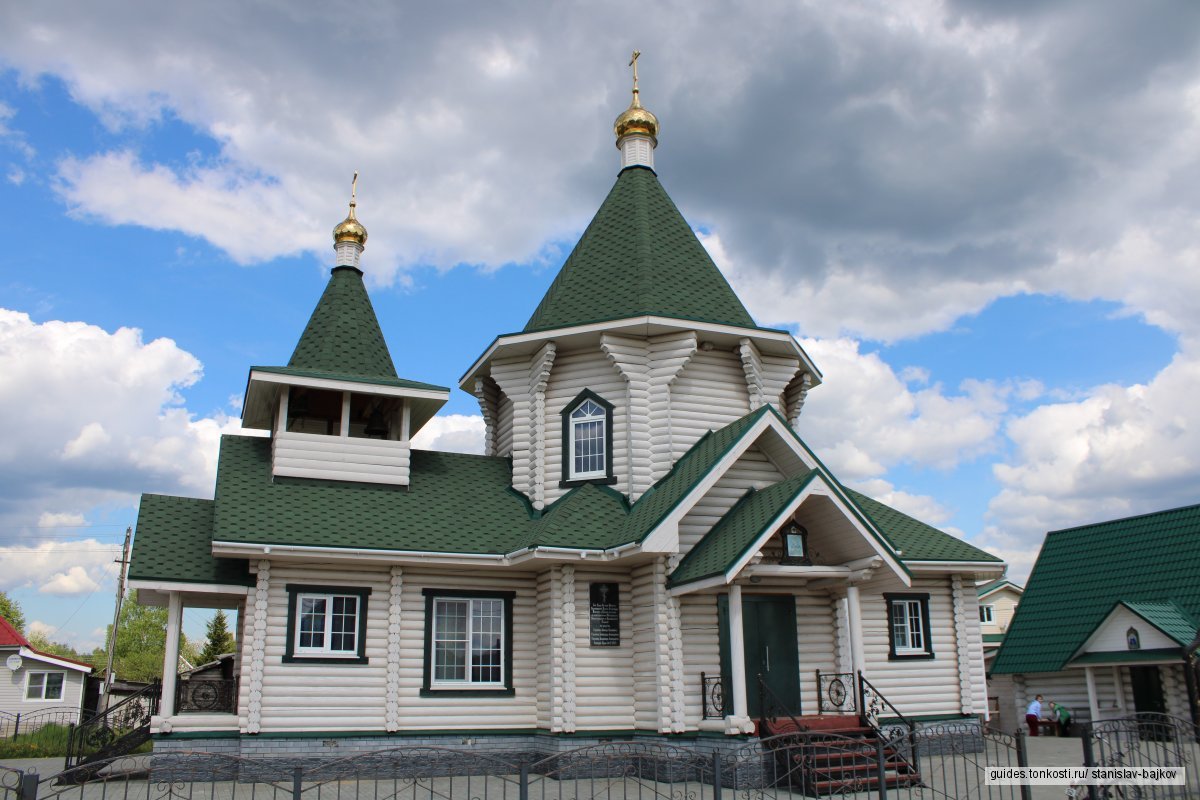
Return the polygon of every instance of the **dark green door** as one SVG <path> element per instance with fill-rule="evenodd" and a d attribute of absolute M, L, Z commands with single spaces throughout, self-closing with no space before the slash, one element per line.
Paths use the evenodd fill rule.
<path fill-rule="evenodd" d="M 1161 676 L 1157 666 L 1129 667 L 1135 711 L 1139 713 L 1165 713 L 1166 709 L 1162 688 Z"/>
<path fill-rule="evenodd" d="M 760 675 L 781 706 L 775 713 L 801 713 L 798 648 L 796 634 L 795 602 L 792 596 L 768 595 L 742 595 L 744 658 L 747 689 L 748 715 L 757 719 L 762 713 L 762 693 L 758 680 Z M 722 669 L 727 714 L 732 713 L 732 694 L 729 641 L 728 597 L 718 597 L 719 629 Z"/>

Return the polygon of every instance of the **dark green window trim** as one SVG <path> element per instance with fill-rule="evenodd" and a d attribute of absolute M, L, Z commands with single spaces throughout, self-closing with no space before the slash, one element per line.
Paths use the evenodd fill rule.
<path fill-rule="evenodd" d="M 491 696 L 511 696 L 515 694 L 512 670 L 513 655 L 512 648 L 513 601 L 516 593 L 512 591 L 467 590 L 432 588 L 426 588 L 421 591 L 425 599 L 425 627 L 423 677 L 420 695 L 424 697 L 454 697 L 486 695 Z M 487 686 L 458 689 L 433 688 L 431 684 L 433 655 L 432 644 L 434 599 L 498 599 L 504 602 L 504 686 Z"/>
<path fill-rule="evenodd" d="M 886 613 L 886 621 L 889 645 L 889 660 L 897 661 L 904 660 L 932 660 L 935 656 L 932 643 L 932 630 L 930 624 L 929 601 L 930 595 L 926 593 L 905 593 L 901 594 L 885 593 L 883 596 L 887 604 Z M 925 650 L 916 652 L 901 652 L 897 653 L 894 635 L 892 609 L 894 602 L 919 601 L 921 618 L 925 643 Z"/>
<path fill-rule="evenodd" d="M 585 389 L 565 406 L 560 412 L 562 423 L 562 458 L 560 488 L 570 488 L 590 483 L 605 485 L 615 485 L 617 480 L 613 472 L 613 419 L 614 405 L 589 389 Z M 589 399 L 601 406 L 605 412 L 605 476 L 589 478 L 572 479 L 570 469 L 573 456 L 573 443 L 571 432 L 570 414 L 584 402 Z"/>
<path fill-rule="evenodd" d="M 288 594 L 288 607 L 285 648 L 282 663 L 358 664 L 366 664 L 370 661 L 365 655 L 366 624 L 368 605 L 368 597 L 372 591 L 370 587 L 293 584 L 288 583 L 285 587 Z M 300 594 L 352 595 L 358 597 L 358 626 L 356 640 L 357 649 L 355 655 L 345 657 L 298 654 L 294 653 L 297 597 Z"/>

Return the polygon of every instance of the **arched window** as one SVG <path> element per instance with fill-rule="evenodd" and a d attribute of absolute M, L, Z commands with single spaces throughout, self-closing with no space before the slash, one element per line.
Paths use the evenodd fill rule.
<path fill-rule="evenodd" d="M 591 481 L 612 482 L 612 405 L 593 392 L 585 390 L 563 409 L 563 484 L 570 485 L 578 482 Z"/>

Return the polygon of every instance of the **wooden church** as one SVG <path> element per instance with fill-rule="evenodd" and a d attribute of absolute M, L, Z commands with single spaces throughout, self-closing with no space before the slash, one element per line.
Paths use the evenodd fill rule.
<path fill-rule="evenodd" d="M 612 188 L 522 331 L 500 334 L 467 369 L 458 386 L 476 397 L 487 427 L 483 456 L 416 450 L 409 442 L 448 399 L 448 388 L 399 377 L 358 269 L 368 234 L 354 210 L 334 230 L 336 261 L 327 287 L 286 366 L 251 366 L 242 423 L 269 436 L 223 436 L 213 500 L 145 494 L 142 498 L 129 577 L 141 601 L 170 609 L 161 706 L 151 725 L 158 747 L 249 753 L 304 753 L 397 746 L 397 736 L 423 742 L 535 743 L 542 748 L 569 747 L 601 739 L 655 737 L 720 743 L 758 734 L 768 713 L 798 718 L 847 710 L 865 686 L 916 722 L 979 717 L 987 708 L 976 582 L 1003 574 L 1000 559 L 843 486 L 795 432 L 807 393 L 821 384 L 821 374 L 790 332 L 757 326 L 661 185 L 653 166 L 659 123 L 640 101 L 635 70 L 632 104 L 614 121 L 621 168 Z M 205 704 L 185 703 L 174 669 L 183 607 L 237 609 L 240 626 L 231 690 Z"/>

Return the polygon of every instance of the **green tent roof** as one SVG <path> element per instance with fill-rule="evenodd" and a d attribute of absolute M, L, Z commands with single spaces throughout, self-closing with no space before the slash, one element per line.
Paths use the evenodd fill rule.
<path fill-rule="evenodd" d="M 754 328 L 755 323 L 657 179 L 653 171 L 644 167 L 625 168 L 525 327 L 526 332 L 649 315 Z"/>
<path fill-rule="evenodd" d="M 352 267 L 336 267 L 332 271 L 327 287 L 315 308 L 288 364 L 289 368 L 339 374 L 396 379 L 397 374 L 360 272 Z"/>
<path fill-rule="evenodd" d="M 1015 615 L 991 671 L 996 674 L 1059 671 L 1118 603 L 1135 604 L 1172 602 L 1193 619 L 1200 616 L 1200 507 L 1196 505 L 1048 533 Z"/>

